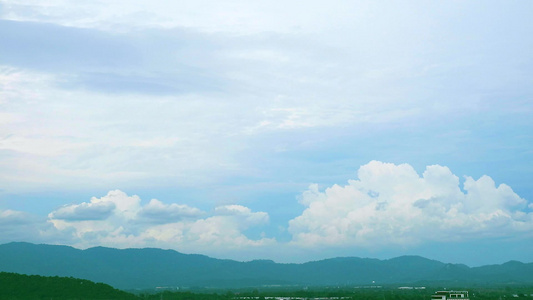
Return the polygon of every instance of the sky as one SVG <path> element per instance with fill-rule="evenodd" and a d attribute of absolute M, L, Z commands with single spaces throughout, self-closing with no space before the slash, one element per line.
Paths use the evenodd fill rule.
<path fill-rule="evenodd" d="M 91 1 L 55 0 L 4 0 L 0 2 L 0 244 L 15 241 L 68 245 L 82 249 L 97 246 L 124 248 L 154 247 L 238 260 L 271 259 L 277 262 L 300 262 L 346 256 L 387 259 L 403 255 L 419 255 L 449 263 L 461 263 L 474 266 L 512 261 L 533 262 L 533 33 L 532 1 L 412 1 L 301 1 L 121 0 Z"/>

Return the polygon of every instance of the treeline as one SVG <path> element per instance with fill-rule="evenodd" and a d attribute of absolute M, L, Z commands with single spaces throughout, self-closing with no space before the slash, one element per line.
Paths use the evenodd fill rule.
<path fill-rule="evenodd" d="M 106 284 L 93 282 L 88 280 L 79 279 L 68 277 L 49 277 L 34 275 L 25 275 L 12 273 L 0 272 L 0 299 L 5 300 L 31 300 L 36 299 L 43 300 L 48 299 L 61 300 L 86 299 L 90 300 L 95 299 L 115 299 L 120 300 L 139 299 L 137 296 L 120 290 L 115 289 Z"/>

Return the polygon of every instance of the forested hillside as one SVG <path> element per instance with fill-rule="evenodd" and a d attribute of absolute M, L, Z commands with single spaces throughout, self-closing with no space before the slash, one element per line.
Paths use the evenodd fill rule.
<path fill-rule="evenodd" d="M 320 300 L 428 300 L 435 291 L 444 289 L 444 287 L 422 288 L 391 286 L 341 287 L 318 287 L 314 288 L 284 287 L 266 287 L 231 290 L 223 289 L 205 289 L 185 291 L 165 288 L 159 289 L 139 290 L 132 294 L 112 288 L 108 285 L 70 277 L 47 277 L 35 275 L 24 275 L 13 273 L 0 272 L 0 300 L 7 300 L 68 300 L 101 300 L 105 299 L 122 300 L 142 299 L 147 300 L 250 300 L 272 299 L 277 300 L 291 298 L 295 299 Z M 449 286 L 450 289 L 469 290 L 471 298 L 481 300 L 521 299 L 525 300 L 533 298 L 533 286 L 512 285 L 503 287 L 487 287 Z"/>
<path fill-rule="evenodd" d="M 406 256 L 385 260 L 352 257 L 342 258 L 335 258 L 300 264 L 281 264 L 266 260 L 244 262 L 216 259 L 205 256 L 184 254 L 172 250 L 152 249 L 116 249 L 99 247 L 82 250 L 64 246 L 38 245 L 23 243 L 0 244 L 0 271 L 47 276 L 58 276 L 82 278 L 96 282 L 103 282 L 119 289 L 147 289 L 164 286 L 169 287 L 193 287 L 222 288 L 226 289 L 248 287 L 275 286 L 337 286 L 411 284 L 437 285 L 446 284 L 489 285 L 514 284 L 533 284 L 533 263 L 509 262 L 505 264 L 471 268 L 460 264 L 449 264 L 417 256 Z"/>
<path fill-rule="evenodd" d="M 46 277 L 35 275 L 25 275 L 12 273 L 0 272 L 0 299 L 9 300 L 53 299 L 57 300 L 64 299 L 121 299 L 126 300 L 138 298 L 134 295 L 115 289 L 106 284 L 100 283 L 95 283 L 90 281 L 68 277 Z"/>

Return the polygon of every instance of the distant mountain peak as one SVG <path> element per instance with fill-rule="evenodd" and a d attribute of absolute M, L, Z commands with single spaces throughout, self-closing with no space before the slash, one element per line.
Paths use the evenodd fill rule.
<path fill-rule="evenodd" d="M 255 259 L 257 260 L 252 260 L 247 262 L 247 263 L 264 264 L 276 264 L 273 260 L 265 259 Z"/>

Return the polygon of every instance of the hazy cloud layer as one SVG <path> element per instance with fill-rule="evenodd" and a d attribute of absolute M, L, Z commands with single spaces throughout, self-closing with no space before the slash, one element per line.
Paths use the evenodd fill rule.
<path fill-rule="evenodd" d="M 11 226 L 15 225 L 31 223 L 31 219 L 28 214 L 23 212 L 11 210 L 0 210 L 0 225 L 5 226 Z"/>
<path fill-rule="evenodd" d="M 359 168 L 358 179 L 350 180 L 346 186 L 334 185 L 321 192 L 316 184 L 312 185 L 302 195 L 300 202 L 306 207 L 302 215 L 290 221 L 288 230 L 293 236 L 292 243 L 309 247 L 322 247 L 349 246 L 379 248 L 391 245 L 412 246 L 426 242 L 463 241 L 482 238 L 521 235 L 527 238 L 533 231 L 533 213 L 527 211 L 527 201 L 519 196 L 506 184 L 496 185 L 490 177 L 485 175 L 476 180 L 466 176 L 461 188 L 459 179 L 446 167 L 435 165 L 426 167 L 421 177 L 409 164 L 398 165 L 373 161 Z"/>
<path fill-rule="evenodd" d="M 353 169 L 371 159 L 414 162 L 420 157 L 408 147 L 413 142 L 432 155 L 422 163 L 443 163 L 459 147 L 462 161 L 470 161 L 463 150 L 474 147 L 488 154 L 486 160 L 508 160 L 531 161 L 526 140 L 531 137 L 531 102 L 527 100 L 532 91 L 529 31 L 532 27 L 519 0 L 503 9 L 494 1 L 480 9 L 476 4 L 446 2 L 387 4 L 368 1 L 322 3 L 318 1 L 307 3 L 305 12 L 300 5 L 274 1 L 267 5 L 238 1 L 234 3 L 216 3 L 154 1 L 149 3 L 114 1 L 80 5 L 67 1 L 3 1 L 0 16 L 0 68 L 1 138 L 0 176 L 10 190 L 19 191 L 53 186 L 57 189 L 92 186 L 108 190 L 118 186 L 155 186 L 194 185 L 201 189 L 204 183 L 253 174 L 258 181 L 263 171 L 273 175 L 265 181 L 278 181 L 285 172 L 281 167 L 292 164 L 291 169 L 301 169 L 302 185 L 314 181 L 308 174 L 338 174 L 340 161 L 327 162 L 337 153 L 325 153 L 324 145 L 340 150 Z M 376 134 L 368 148 L 337 144 L 352 140 L 357 145 L 365 134 Z M 497 142 L 485 136 L 495 130 L 509 149 L 501 156 Z M 315 157 L 304 171 L 297 160 L 283 157 L 280 153 L 288 153 L 290 157 Z M 415 141 L 399 140 L 389 147 L 396 136 L 404 136 L 416 128 Z M 439 139 L 439 150 L 433 139 Z"/>
<path fill-rule="evenodd" d="M 68 239 L 64 238 L 67 234 L 57 231 L 51 224 L 47 223 L 45 218 L 21 211 L 9 210 L 0 210 L 0 232 L 2 233 L 0 236 L 0 243 L 5 243 L 15 241 L 30 241 L 38 243 L 67 243 L 72 240 Z"/>
<path fill-rule="evenodd" d="M 25 69 L 48 72 L 58 75 L 56 85 L 65 89 L 83 89 L 107 93 L 135 93 L 161 95 L 216 91 L 222 89 L 223 81 L 215 71 L 217 65 L 211 65 L 207 62 L 215 55 L 216 41 L 208 41 L 202 34 L 180 30 L 168 30 L 157 32 L 148 30 L 134 33 L 111 33 L 95 29 L 86 29 L 38 23 L 0 20 L 0 35 L 4 41 L 0 46 L 0 64 Z M 198 62 L 198 57 L 206 57 L 202 63 Z"/>

